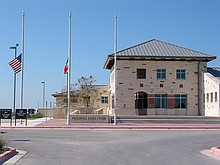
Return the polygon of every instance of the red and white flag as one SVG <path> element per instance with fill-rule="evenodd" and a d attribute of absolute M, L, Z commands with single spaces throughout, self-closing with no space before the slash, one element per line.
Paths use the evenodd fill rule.
<path fill-rule="evenodd" d="M 64 74 L 67 74 L 68 70 L 68 58 L 64 67 Z"/>
<path fill-rule="evenodd" d="M 13 60 L 8 63 L 12 68 L 13 69 L 15 73 L 19 73 L 20 72 L 22 68 L 21 61 L 21 57 L 22 53 L 17 57 L 13 59 Z"/>

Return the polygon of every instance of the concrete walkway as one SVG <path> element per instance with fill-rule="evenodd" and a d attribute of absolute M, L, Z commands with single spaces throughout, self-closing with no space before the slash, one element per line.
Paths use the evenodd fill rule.
<path fill-rule="evenodd" d="M 27 126 L 26 125 L 26 120 L 22 119 L 22 123 L 21 121 L 17 119 L 16 122 L 16 126 L 15 125 L 15 119 L 12 119 L 12 124 L 10 120 L 4 119 L 6 120 L 1 120 L 1 127 L 28 127 L 33 127 L 37 125 L 45 122 L 50 120 L 52 118 L 47 118 L 43 117 L 45 118 L 32 119 L 28 119 L 27 122 Z"/>

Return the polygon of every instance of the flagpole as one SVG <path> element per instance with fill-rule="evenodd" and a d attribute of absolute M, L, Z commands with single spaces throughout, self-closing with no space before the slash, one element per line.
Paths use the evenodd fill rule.
<path fill-rule="evenodd" d="M 15 113 L 15 109 L 16 105 L 15 106 L 16 102 L 16 71 L 14 71 L 14 82 L 13 87 L 14 85 L 13 90 L 13 113 Z M 19 45 L 20 44 L 16 44 L 15 46 L 10 47 L 10 49 L 14 49 L 15 50 L 14 54 L 15 58 L 13 59 L 16 59 L 17 55 L 17 48 Z"/>
<path fill-rule="evenodd" d="M 71 70 L 71 15 L 72 17 L 71 12 L 69 12 L 69 29 L 68 44 L 68 73 L 67 71 L 68 77 L 68 82 L 67 87 L 68 93 L 67 91 L 68 95 L 68 102 L 67 117 L 67 125 L 70 125 L 70 86 Z"/>
<path fill-rule="evenodd" d="M 114 17 L 114 124 L 112 125 L 116 125 L 117 124 L 116 117 L 117 110 L 116 109 L 116 98 L 117 100 L 116 95 L 117 97 L 116 93 L 116 89 L 117 79 L 116 80 L 117 76 L 116 74 L 117 70 L 117 54 L 116 56 L 117 52 L 116 54 L 117 50 L 117 14 L 115 14 Z"/>
<path fill-rule="evenodd" d="M 24 19 L 25 13 L 26 12 L 22 11 L 22 49 L 21 62 L 21 66 L 22 64 L 21 69 L 21 79 L 20 94 L 20 109 L 23 109 L 23 82 L 24 68 Z M 22 120 L 20 120 L 21 125 L 22 124 Z"/>

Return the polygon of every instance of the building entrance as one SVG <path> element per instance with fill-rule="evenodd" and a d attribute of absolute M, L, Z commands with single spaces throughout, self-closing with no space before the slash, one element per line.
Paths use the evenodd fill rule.
<path fill-rule="evenodd" d="M 135 107 L 137 115 L 147 115 L 148 99 L 148 94 L 144 92 L 137 92 L 135 95 Z"/>

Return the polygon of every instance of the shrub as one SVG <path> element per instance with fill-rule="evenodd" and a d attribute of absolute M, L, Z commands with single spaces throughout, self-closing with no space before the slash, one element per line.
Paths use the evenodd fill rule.
<path fill-rule="evenodd" d="M 28 117 L 28 118 L 33 119 L 45 117 L 44 116 L 42 113 L 37 113 L 35 114 L 34 114 Z"/>
<path fill-rule="evenodd" d="M 0 138 L 0 152 L 2 153 L 4 151 L 4 147 L 6 143 L 4 139 L 1 137 Z"/>

